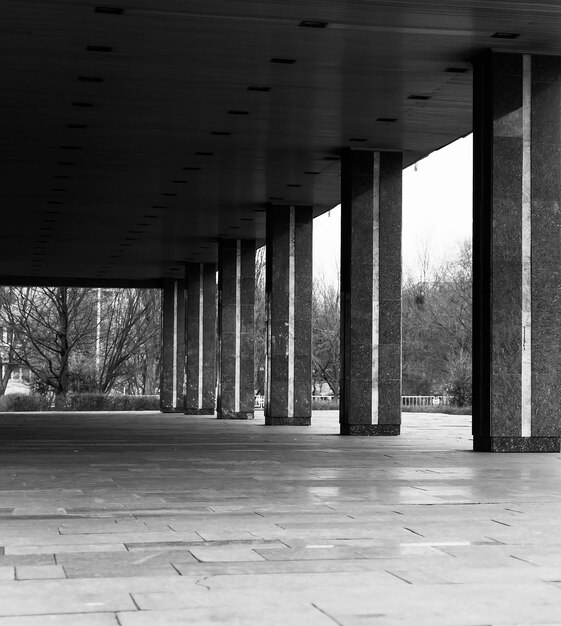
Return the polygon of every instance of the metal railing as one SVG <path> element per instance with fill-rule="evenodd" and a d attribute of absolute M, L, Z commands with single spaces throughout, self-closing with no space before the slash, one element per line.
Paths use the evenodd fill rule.
<path fill-rule="evenodd" d="M 417 407 L 426 406 L 446 406 L 450 404 L 450 398 L 447 396 L 438 395 L 432 396 L 402 396 L 402 407 L 410 407 L 412 406 Z"/>

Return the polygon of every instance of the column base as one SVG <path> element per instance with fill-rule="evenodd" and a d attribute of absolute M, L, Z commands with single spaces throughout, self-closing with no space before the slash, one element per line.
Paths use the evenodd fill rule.
<path fill-rule="evenodd" d="M 265 416 L 265 425 L 270 426 L 311 426 L 311 417 L 279 417 Z"/>
<path fill-rule="evenodd" d="M 549 452 L 556 453 L 560 452 L 560 437 L 556 436 L 548 437 L 484 437 L 474 436 L 473 450 L 477 452 Z"/>
<path fill-rule="evenodd" d="M 340 424 L 340 435 L 361 436 L 395 436 L 400 435 L 400 424 Z"/>
<path fill-rule="evenodd" d="M 160 407 L 160 412 L 163 413 L 183 413 L 183 408 Z"/>
<path fill-rule="evenodd" d="M 214 415 L 214 408 L 186 408 L 183 412 L 187 415 Z"/>
<path fill-rule="evenodd" d="M 254 413 L 249 411 L 247 412 L 228 412 L 222 411 L 217 413 L 217 419 L 228 420 L 254 420 Z"/>

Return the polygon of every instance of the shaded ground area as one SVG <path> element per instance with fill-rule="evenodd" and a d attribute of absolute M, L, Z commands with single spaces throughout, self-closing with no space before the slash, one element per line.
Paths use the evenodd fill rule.
<path fill-rule="evenodd" d="M 421 625 L 558 624 L 561 607 L 561 455 L 493 455 L 471 453 L 470 419 L 465 417 L 405 413 L 404 435 L 398 438 L 339 437 L 336 413 L 316 413 L 312 428 L 265 427 L 261 418 L 252 423 L 220 421 L 207 417 L 120 413 L 88 414 L 3 415 L 0 420 L 0 626 L 62 625 L 67 626 L 143 626 L 189 624 Z"/>

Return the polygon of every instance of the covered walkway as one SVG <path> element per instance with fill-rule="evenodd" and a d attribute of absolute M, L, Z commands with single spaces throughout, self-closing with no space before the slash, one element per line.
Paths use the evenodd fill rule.
<path fill-rule="evenodd" d="M 398 624 L 457 625 L 558 623 L 561 609 L 561 455 L 471 453 L 470 418 L 405 414 L 402 437 L 339 437 L 336 413 L 314 414 L 311 428 L 265 427 L 261 413 L 253 423 L 172 414 L 97 414 L 4 415 L 0 419 L 0 599 L 0 626 L 149 626 L 179 624 L 246 624 L 319 625 Z"/>

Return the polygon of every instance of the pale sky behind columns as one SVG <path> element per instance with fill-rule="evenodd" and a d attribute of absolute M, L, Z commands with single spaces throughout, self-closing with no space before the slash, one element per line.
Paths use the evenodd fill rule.
<path fill-rule="evenodd" d="M 432 265 L 438 265 L 446 258 L 453 257 L 459 243 L 471 238 L 472 224 L 472 136 L 470 135 L 430 155 L 416 164 L 403 171 L 403 221 L 402 252 L 404 273 L 409 272 L 418 275 L 420 260 L 426 249 Z M 323 275 L 328 282 L 336 282 L 340 258 L 340 206 L 314 220 L 313 252 L 314 260 L 314 276 Z"/>

